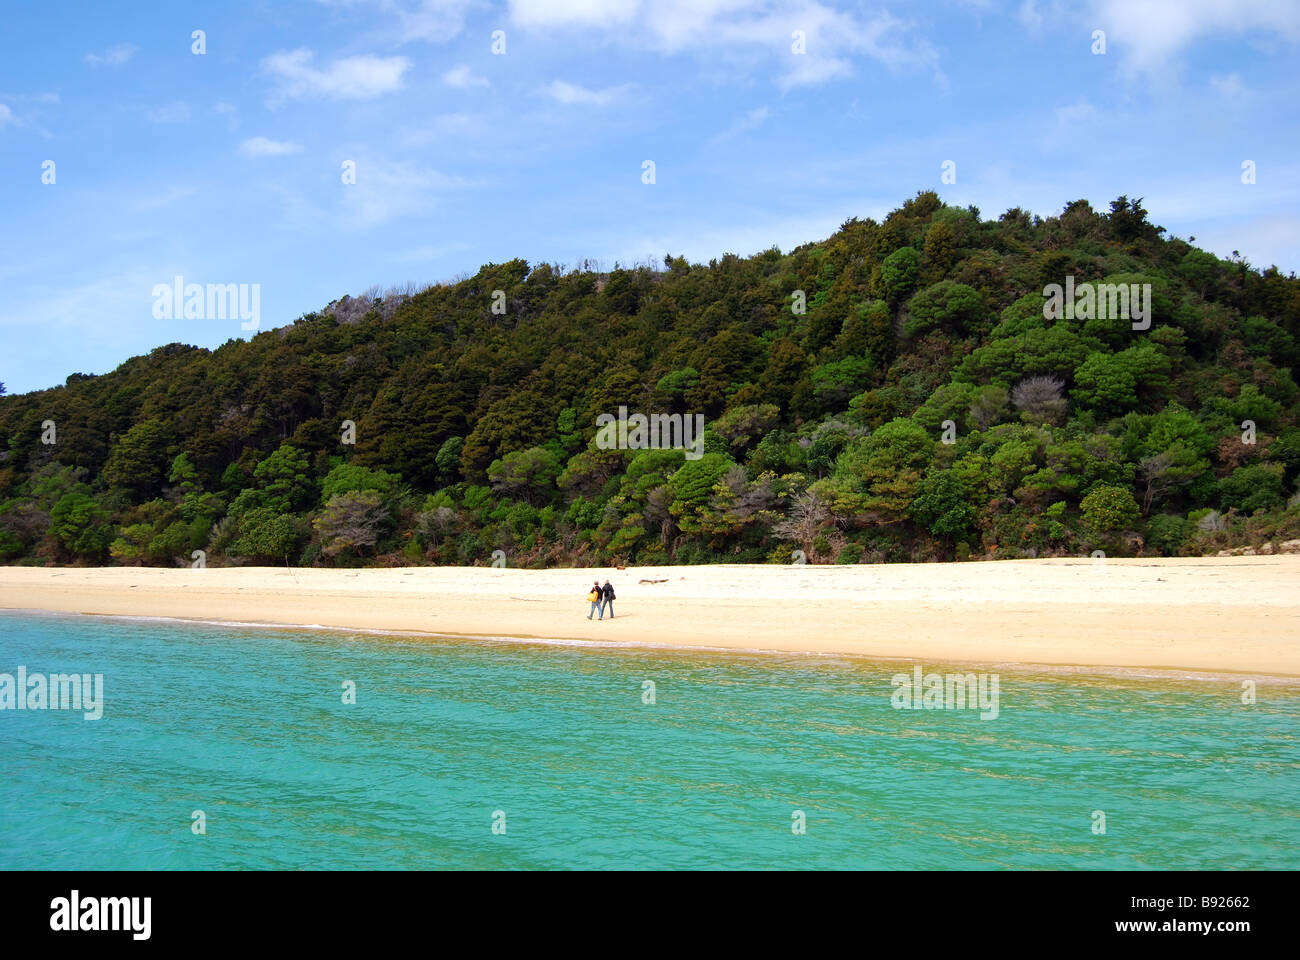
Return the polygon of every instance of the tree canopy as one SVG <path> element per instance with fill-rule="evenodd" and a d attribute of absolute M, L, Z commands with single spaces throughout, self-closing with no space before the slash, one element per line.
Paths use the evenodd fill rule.
<path fill-rule="evenodd" d="M 1083 554 L 1092 551 L 1190 555 L 1300 535 L 1300 387 L 1300 283 L 1292 276 L 1217 257 L 1150 224 L 1142 199 L 1117 198 L 1103 214 L 1081 199 L 1046 219 L 1014 209 L 991 221 L 924 191 L 879 221 L 851 219 L 825 241 L 700 264 L 669 253 L 660 264 L 596 271 L 514 260 L 417 293 L 339 300 L 290 324 L 209 350 L 172 342 L 100 376 L 74 375 L 54 389 L 0 397 L 0 562 L 187 564 L 194 549 L 216 564 L 486 563 L 500 549 L 510 565 L 788 561 L 797 547 L 811 563 Z M 598 443 L 597 417 L 621 414 L 664 426 L 677 449 L 657 449 L 630 419 L 615 450 Z M 1045 310 L 1049 284 L 1100 291 L 1080 313 Z M 1121 291 L 1148 291 L 1149 324 L 1103 309 Z"/>

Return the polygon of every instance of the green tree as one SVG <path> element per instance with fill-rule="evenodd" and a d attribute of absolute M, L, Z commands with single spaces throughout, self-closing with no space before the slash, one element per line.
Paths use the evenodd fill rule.
<path fill-rule="evenodd" d="M 836 476 L 853 482 L 862 494 L 861 509 L 878 523 L 893 523 L 904 519 L 911 503 L 918 493 L 923 472 L 933 454 L 935 441 L 926 430 L 914 422 L 900 418 L 883 425 L 869 436 L 851 441 L 840 456 L 836 468 Z"/>
<path fill-rule="evenodd" d="M 980 293 L 966 284 L 949 281 L 942 281 L 926 288 L 915 295 L 908 304 L 908 317 L 903 330 L 910 338 L 936 331 L 941 331 L 957 337 L 966 336 L 980 320 L 984 310 Z"/>
<path fill-rule="evenodd" d="M 201 486 L 199 473 L 186 453 L 182 452 L 174 458 L 167 478 L 169 483 L 177 487 L 185 494 L 199 490 Z"/>
<path fill-rule="evenodd" d="M 909 515 L 921 525 L 937 536 L 949 538 L 960 538 L 972 530 L 976 517 L 976 512 L 970 502 L 970 493 L 960 478 L 951 471 L 940 471 L 928 473 L 919 486 L 916 498 L 909 507 Z"/>
<path fill-rule="evenodd" d="M 297 553 L 302 538 L 293 516 L 281 513 L 270 507 L 263 506 L 250 509 L 238 520 L 238 532 L 233 551 L 238 555 L 261 560 L 286 562 L 289 556 Z"/>
<path fill-rule="evenodd" d="M 780 420 L 780 409 L 774 404 L 753 404 L 730 409 L 712 425 L 715 432 L 728 441 L 732 450 L 743 450 L 778 424 Z"/>
<path fill-rule="evenodd" d="M 402 479 L 398 475 L 380 470 L 373 470 L 367 467 L 348 463 L 341 463 L 333 468 L 321 481 L 321 499 L 327 502 L 338 495 L 363 491 L 378 491 L 386 499 L 393 498 Z"/>
<path fill-rule="evenodd" d="M 457 436 L 452 436 L 443 441 L 436 455 L 436 463 L 440 476 L 444 483 L 454 483 L 460 478 L 460 459 L 465 442 L 464 438 Z"/>
<path fill-rule="evenodd" d="M 921 256 L 913 247 L 905 246 L 895 251 L 885 258 L 881 265 L 881 283 L 886 297 L 893 303 L 898 303 L 906 299 L 914 290 L 919 278 L 921 262 Z"/>
<path fill-rule="evenodd" d="M 1135 528 L 1139 519 L 1139 508 L 1131 492 L 1125 488 L 1099 484 L 1089 491 L 1081 503 L 1082 520 L 1085 529 L 1094 542 L 1101 542 L 1116 533 Z"/>
<path fill-rule="evenodd" d="M 1168 386 L 1169 361 L 1160 351 L 1148 342 L 1115 354 L 1091 353 L 1076 372 L 1074 396 L 1082 404 L 1104 413 L 1116 414 L 1138 405 L 1138 391 L 1157 392 Z"/>
<path fill-rule="evenodd" d="M 521 498 L 533 506 L 547 502 L 555 489 L 555 483 L 561 472 L 561 465 L 558 459 L 551 451 L 541 447 L 534 447 L 510 453 L 490 465 L 487 472 L 493 490 L 510 497 Z"/>
<path fill-rule="evenodd" d="M 1255 464 L 1236 468 L 1229 476 L 1218 482 L 1220 501 L 1225 508 L 1235 508 L 1241 512 L 1253 514 L 1258 511 L 1271 509 L 1283 502 L 1283 467 L 1279 464 Z"/>
<path fill-rule="evenodd" d="M 924 247 L 924 260 L 935 275 L 942 276 L 956 261 L 957 251 L 955 231 L 951 223 L 940 221 L 932 224 L 926 232 Z"/>
<path fill-rule="evenodd" d="M 125 432 L 113 448 L 104 469 L 104 478 L 111 485 L 129 488 L 141 492 L 156 490 L 161 484 L 168 469 L 166 431 L 161 421 L 155 418 L 143 421 L 133 426 Z"/>
<path fill-rule="evenodd" d="M 1130 242 L 1144 237 L 1155 236 L 1157 230 L 1146 220 L 1147 212 L 1141 205 L 1143 197 L 1130 201 L 1124 195 L 1110 203 L 1110 214 L 1108 219 L 1112 235 L 1121 242 Z"/>
<path fill-rule="evenodd" d="M 842 409 L 850 397 L 860 392 L 871 381 L 872 367 L 870 361 L 862 357 L 851 356 L 815 367 L 809 373 L 817 399 L 823 408 L 830 410 Z"/>
<path fill-rule="evenodd" d="M 321 544 L 321 552 L 330 558 L 348 550 L 358 555 L 367 550 L 373 551 L 391 516 L 391 511 L 379 489 L 367 489 L 334 494 L 330 498 L 323 511 L 312 523 Z"/>
<path fill-rule="evenodd" d="M 101 559 L 106 553 L 113 538 L 109 512 L 88 494 L 74 491 L 63 495 L 50 511 L 50 533 L 70 552 L 88 559 Z"/>
<path fill-rule="evenodd" d="M 310 467 L 306 452 L 285 443 L 257 465 L 252 474 L 260 489 L 259 505 L 280 513 L 293 513 L 310 506 L 317 501 L 316 487 L 310 475 Z"/>

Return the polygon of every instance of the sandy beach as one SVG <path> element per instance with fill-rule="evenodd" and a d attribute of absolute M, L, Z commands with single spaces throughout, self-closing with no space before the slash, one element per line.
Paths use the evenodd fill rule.
<path fill-rule="evenodd" d="M 263 568 L 160 569 L 0 567 L 0 608 L 348 628 L 451 635 L 612 641 L 636 644 L 810 652 L 974 662 L 1129 667 L 1300 676 L 1300 556 L 1156 559 L 1066 559 L 909 565 L 801 566 L 704 566 L 613 569 L 533 570 L 434 567 L 354 570 Z M 587 621 L 586 592 L 596 578 L 612 580 L 618 595 L 612 619 Z"/>

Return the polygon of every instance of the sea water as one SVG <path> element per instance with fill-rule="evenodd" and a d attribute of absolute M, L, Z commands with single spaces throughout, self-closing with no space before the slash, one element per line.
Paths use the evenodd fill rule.
<path fill-rule="evenodd" d="M 0 869 L 705 868 L 780 869 L 1296 869 L 1300 863 L 1300 685 L 1254 677 L 1253 698 L 1240 676 L 1188 677 L 926 664 L 924 670 L 996 672 L 999 709 L 898 709 L 896 677 L 913 673 L 912 662 L 366 634 L 0 612 L 0 672 L 103 674 L 102 718 L 67 709 L 0 709 Z"/>

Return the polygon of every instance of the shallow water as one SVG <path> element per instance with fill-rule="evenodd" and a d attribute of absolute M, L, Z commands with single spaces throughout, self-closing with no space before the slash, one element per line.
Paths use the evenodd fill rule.
<path fill-rule="evenodd" d="M 88 722 L 79 711 L 0 710 L 0 868 L 811 868 L 1296 869 L 1300 863 L 1300 684 L 1260 680 L 1254 705 L 1241 703 L 1241 678 L 1132 677 L 1000 669 L 998 717 L 984 720 L 977 709 L 901 710 L 891 706 L 891 676 L 911 673 L 911 664 L 812 656 L 751 655 L 467 640 L 422 640 L 333 632 L 2 612 L 0 619 L 0 673 L 103 673 L 104 717 Z M 342 703 L 344 680 L 356 683 L 356 704 Z M 205 836 L 190 829 L 196 810 L 205 814 Z M 1095 811 L 1104 811 L 1106 833 L 1094 833 Z M 807 833 L 794 834 L 795 811 L 802 811 Z M 926 663 L 931 673 L 968 669 Z"/>

